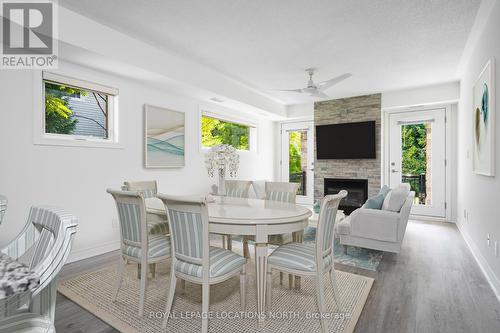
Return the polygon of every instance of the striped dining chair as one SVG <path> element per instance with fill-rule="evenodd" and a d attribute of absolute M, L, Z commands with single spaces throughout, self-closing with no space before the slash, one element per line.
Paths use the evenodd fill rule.
<path fill-rule="evenodd" d="M 166 315 L 162 325 L 166 329 L 173 304 L 177 278 L 202 285 L 202 332 L 208 332 L 208 320 L 210 285 L 220 283 L 236 275 L 240 274 L 240 293 L 242 312 L 245 308 L 246 288 L 245 266 L 246 260 L 241 256 L 231 251 L 217 247 L 209 247 L 209 229 L 208 212 L 205 199 L 199 200 L 159 195 L 164 203 L 169 218 L 169 222 L 172 238 L 172 247 L 173 251 L 169 290 L 166 309 Z"/>
<path fill-rule="evenodd" d="M 0 252 L 17 261 L 26 265 L 31 272 L 40 278 L 39 284 L 32 290 L 16 294 L 0 300 L 0 332 L 4 333 L 19 332 L 56 332 L 54 324 L 58 278 L 58 274 L 65 264 L 71 249 L 78 225 L 78 221 L 76 217 L 59 208 L 47 206 L 35 206 L 30 209 L 27 223 L 16 239 L 3 248 Z"/>
<path fill-rule="evenodd" d="M 129 191 L 140 191 L 143 195 L 144 199 L 156 198 L 158 193 L 158 189 L 157 182 L 153 180 L 154 181 L 137 181 L 133 182 L 129 181 L 125 181 L 123 187 L 122 185 L 122 190 Z M 165 218 L 165 216 L 147 212 L 146 215 L 146 220 L 149 234 L 155 235 L 158 234 L 169 235 L 168 222 Z M 151 264 L 150 269 L 153 277 L 155 277 L 156 268 L 156 264 Z M 137 273 L 139 279 L 140 277 L 141 267 L 139 263 Z"/>
<path fill-rule="evenodd" d="M 162 234 L 156 234 L 152 235 L 147 232 L 145 203 L 143 193 L 139 191 L 117 191 L 109 189 L 106 191 L 112 195 L 116 203 L 120 227 L 121 243 L 121 255 L 119 259 L 118 277 L 116 283 L 113 297 L 113 301 L 116 301 L 123 278 L 126 273 L 126 263 L 133 262 L 141 264 L 141 275 L 139 309 L 139 316 L 143 315 L 145 296 L 147 285 L 147 270 L 148 264 L 154 264 L 163 261 L 165 261 L 171 257 L 171 248 L 170 237 Z"/>
<path fill-rule="evenodd" d="M 326 308 L 324 294 L 323 274 L 328 272 L 334 293 L 334 300 L 339 311 L 341 310 L 338 288 L 336 280 L 336 274 L 334 268 L 334 230 L 338 207 L 341 200 L 347 196 L 347 192 L 342 189 L 337 195 L 326 195 L 322 201 L 319 217 L 315 244 L 291 243 L 280 246 L 268 257 L 267 276 L 267 298 L 266 303 L 270 311 L 272 307 L 272 271 L 274 270 L 300 276 L 314 276 L 316 279 L 316 289 L 318 309 L 321 314 L 326 313 Z M 328 332 L 327 324 L 324 316 L 320 316 L 321 320 L 321 324 L 323 332 Z"/>
<path fill-rule="evenodd" d="M 277 182 L 265 182 L 265 198 L 266 200 L 290 203 L 296 203 L 296 194 L 299 187 L 299 183 Z M 248 243 L 249 240 L 255 240 L 255 236 L 243 236 L 243 252 L 246 259 L 250 258 L 250 255 Z M 284 235 L 270 235 L 269 238 L 269 243 L 275 245 L 281 245 L 285 243 L 285 239 Z M 289 286 L 291 290 L 293 283 L 293 276 L 289 276 Z M 280 273 L 280 284 L 282 284 L 284 277 L 283 273 Z"/>
<path fill-rule="evenodd" d="M 0 195 L 0 224 L 1 224 L 7 208 L 7 204 L 8 202 L 6 197 L 2 195 Z"/>
<path fill-rule="evenodd" d="M 244 198 L 248 198 L 251 185 L 252 185 L 252 181 L 234 180 L 225 180 L 226 197 Z M 229 250 L 232 250 L 232 239 L 231 235 L 222 235 L 223 239 L 223 247 Z"/>

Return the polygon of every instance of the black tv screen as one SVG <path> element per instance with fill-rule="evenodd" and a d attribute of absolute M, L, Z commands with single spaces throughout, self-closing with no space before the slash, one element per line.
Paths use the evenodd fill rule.
<path fill-rule="evenodd" d="M 376 144 L 375 121 L 369 121 L 367 122 L 361 122 L 337 124 L 316 126 L 316 131 L 317 159 L 372 159 L 376 158 Z"/>

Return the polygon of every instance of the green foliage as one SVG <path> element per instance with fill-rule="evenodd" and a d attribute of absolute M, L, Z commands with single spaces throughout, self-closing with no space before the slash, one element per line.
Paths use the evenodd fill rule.
<path fill-rule="evenodd" d="M 202 145 L 206 147 L 212 147 L 221 144 L 228 144 L 239 150 L 249 150 L 249 144 L 250 128 L 247 126 L 239 124 L 222 121 L 214 118 L 202 116 Z"/>
<path fill-rule="evenodd" d="M 302 172 L 301 163 L 301 154 L 300 156 L 301 148 L 301 143 L 302 133 L 298 131 L 294 131 L 289 133 L 289 173 L 298 173 Z"/>
<path fill-rule="evenodd" d="M 426 154 L 427 132 L 427 124 L 417 124 L 415 125 L 408 125 L 402 126 L 402 170 L 403 174 L 418 175 L 426 173 L 426 162 L 427 158 Z"/>
<path fill-rule="evenodd" d="M 69 106 L 67 98 L 74 95 L 79 94 L 85 95 L 87 93 L 82 90 L 57 84 L 47 83 L 46 81 L 45 86 L 45 133 L 66 134 L 72 134 L 78 121 L 70 116 L 74 113 Z"/>

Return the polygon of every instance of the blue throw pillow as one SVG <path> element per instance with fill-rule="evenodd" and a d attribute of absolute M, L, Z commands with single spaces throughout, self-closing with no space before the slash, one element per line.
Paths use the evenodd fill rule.
<path fill-rule="evenodd" d="M 378 195 L 383 194 L 384 198 L 388 195 L 387 194 L 392 190 L 386 185 L 385 185 L 380 189 L 379 193 L 380 194 Z"/>
<path fill-rule="evenodd" d="M 373 197 L 369 198 L 363 206 L 363 208 L 370 209 L 376 209 L 380 210 L 382 207 L 385 197 L 386 196 L 382 193 L 379 193 L 379 194 Z"/>

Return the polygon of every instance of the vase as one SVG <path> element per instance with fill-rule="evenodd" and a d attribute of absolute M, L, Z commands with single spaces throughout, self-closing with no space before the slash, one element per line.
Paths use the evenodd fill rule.
<path fill-rule="evenodd" d="M 224 196 L 226 195 L 225 182 L 225 170 L 223 169 L 219 169 L 219 178 L 218 195 L 220 196 Z"/>

